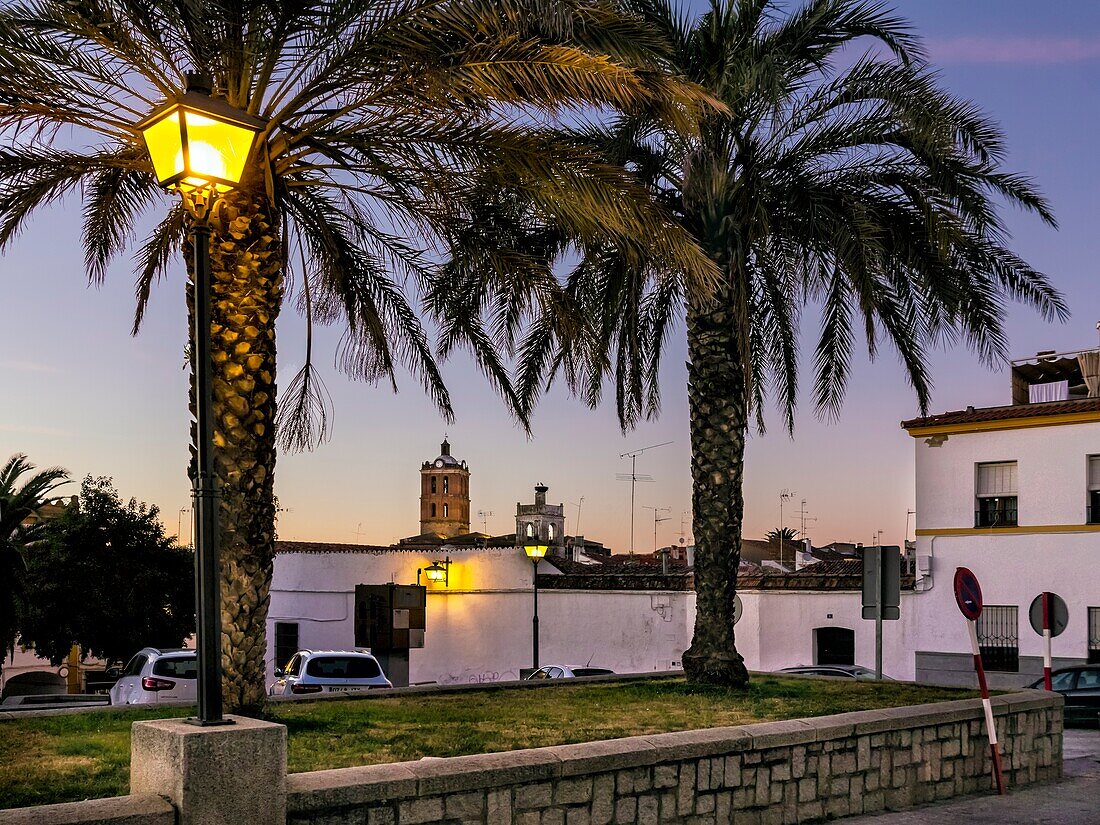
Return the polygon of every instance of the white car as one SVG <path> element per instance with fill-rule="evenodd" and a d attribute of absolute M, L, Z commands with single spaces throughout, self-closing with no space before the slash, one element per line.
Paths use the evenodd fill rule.
<path fill-rule="evenodd" d="M 183 649 L 163 650 L 145 647 L 130 660 L 119 679 L 110 690 L 111 705 L 153 704 L 170 701 L 195 701 L 197 697 L 197 660 L 195 651 Z"/>
<path fill-rule="evenodd" d="M 295 654 L 284 668 L 275 670 L 276 679 L 268 691 L 270 696 L 300 696 L 324 693 L 344 693 L 393 687 L 375 657 L 364 651 L 341 651 L 337 650 L 321 651 L 302 650 Z"/>
<path fill-rule="evenodd" d="M 567 678 L 574 678 L 590 676 L 613 675 L 614 671 L 606 668 L 583 666 L 575 666 L 552 665 L 542 667 L 530 674 L 526 679 L 533 680 Z"/>

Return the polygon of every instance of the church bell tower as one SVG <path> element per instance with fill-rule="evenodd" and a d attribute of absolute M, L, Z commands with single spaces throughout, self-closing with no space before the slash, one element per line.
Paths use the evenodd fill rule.
<path fill-rule="evenodd" d="M 424 462 L 421 469 L 420 528 L 421 534 L 438 534 L 448 538 L 470 533 L 470 505 L 469 482 L 470 472 L 465 461 L 459 461 L 451 455 L 449 442 L 445 439 L 440 448 L 440 455 L 434 460 Z"/>

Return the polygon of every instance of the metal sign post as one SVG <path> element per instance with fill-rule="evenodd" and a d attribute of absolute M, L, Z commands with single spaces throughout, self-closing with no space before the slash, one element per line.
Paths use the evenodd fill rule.
<path fill-rule="evenodd" d="M 994 718 L 977 636 L 976 623 L 982 612 L 983 604 L 980 586 L 974 574 L 966 568 L 959 567 L 956 571 L 954 579 L 954 591 L 957 604 L 961 612 L 967 620 L 975 670 L 977 675 L 986 723 L 995 782 L 998 793 L 1003 795 L 1005 791 L 1001 758 L 999 750 Z"/>
<path fill-rule="evenodd" d="M 877 679 L 882 680 L 882 659 L 883 621 L 900 619 L 900 548 L 896 546 L 878 547 L 863 547 L 862 610 L 862 618 L 875 620 L 875 670 Z"/>
<path fill-rule="evenodd" d="M 1064 601 L 1057 594 L 1045 591 L 1033 600 L 1029 612 L 1030 623 L 1035 631 L 1044 638 L 1044 686 L 1047 691 L 1052 691 L 1052 638 L 1063 633 L 1068 623 L 1068 609 Z"/>

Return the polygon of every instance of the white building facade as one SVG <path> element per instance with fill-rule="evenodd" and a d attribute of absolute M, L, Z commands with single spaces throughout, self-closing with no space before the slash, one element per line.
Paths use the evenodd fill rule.
<path fill-rule="evenodd" d="M 1069 623 L 1064 633 L 1053 640 L 1054 667 L 1100 660 L 1100 507 L 1100 399 L 1090 399 L 963 411 L 906 424 L 916 448 L 916 512 L 918 569 L 928 573 L 917 582 L 916 604 L 915 677 L 925 681 L 968 682 L 972 679 L 968 633 L 954 600 L 953 579 L 957 567 L 968 567 L 980 581 L 986 606 L 979 624 L 979 641 L 994 686 L 1027 684 L 1042 675 L 1042 639 L 1029 625 L 1029 606 L 1043 590 L 1059 594 L 1069 607 Z"/>

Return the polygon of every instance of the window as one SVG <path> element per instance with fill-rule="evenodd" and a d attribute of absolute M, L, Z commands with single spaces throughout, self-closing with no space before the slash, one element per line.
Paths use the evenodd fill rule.
<path fill-rule="evenodd" d="M 1089 456 L 1088 463 L 1088 489 L 1087 524 L 1100 524 L 1100 455 Z"/>
<path fill-rule="evenodd" d="M 443 494 L 449 494 L 449 477 L 445 476 L 443 478 Z"/>
<path fill-rule="evenodd" d="M 362 656 L 355 657 L 315 657 L 310 659 L 306 666 L 306 674 L 312 677 L 365 679 L 378 677 L 381 673 L 379 666 L 373 658 Z"/>
<path fill-rule="evenodd" d="M 821 627 L 813 629 L 815 658 L 814 665 L 854 665 L 854 630 L 840 627 Z"/>
<path fill-rule="evenodd" d="M 180 656 L 160 658 L 154 662 L 152 671 L 153 675 L 177 678 L 197 679 L 197 661 L 195 656 Z"/>
<path fill-rule="evenodd" d="M 975 527 L 1015 526 L 1017 522 L 1017 462 L 978 463 L 977 468 L 976 489 L 977 507 L 975 517 Z"/>
<path fill-rule="evenodd" d="M 281 666 L 289 661 L 299 649 L 299 624 L 295 622 L 275 622 L 275 658 L 276 666 Z"/>
<path fill-rule="evenodd" d="M 1091 664 L 1100 663 L 1100 607 L 1088 607 L 1088 638 L 1087 663 Z"/>
<path fill-rule="evenodd" d="M 977 632 L 980 655 L 985 668 L 992 671 L 1011 672 L 1019 672 L 1018 627 L 1018 606 L 986 605 L 977 621 Z"/>
<path fill-rule="evenodd" d="M 555 529 L 552 523 L 548 525 L 548 538 L 550 542 L 553 542 L 555 538 Z"/>
<path fill-rule="evenodd" d="M 437 491 L 437 476 L 431 476 L 430 481 L 430 492 L 434 495 Z"/>
<path fill-rule="evenodd" d="M 430 506 L 430 513 L 432 518 L 436 517 L 437 511 L 437 506 L 434 502 Z"/>
<path fill-rule="evenodd" d="M 443 505 L 443 517 L 448 519 L 449 515 L 449 505 L 445 503 Z"/>
<path fill-rule="evenodd" d="M 295 654 L 288 663 L 285 670 L 285 676 L 299 676 L 301 671 L 302 657 L 299 655 Z"/>
<path fill-rule="evenodd" d="M 1079 672 L 1079 676 L 1077 684 L 1077 689 L 1094 691 L 1100 688 L 1100 669 L 1084 669 Z"/>
<path fill-rule="evenodd" d="M 534 537 L 534 532 L 533 523 L 526 523 L 525 533 L 526 531 L 526 537 L 530 538 Z"/>

